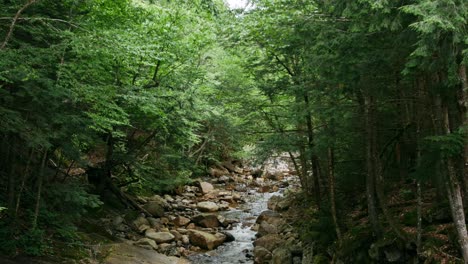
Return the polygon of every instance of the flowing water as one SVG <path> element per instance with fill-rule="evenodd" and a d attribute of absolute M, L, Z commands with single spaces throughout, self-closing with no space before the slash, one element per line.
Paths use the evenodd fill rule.
<path fill-rule="evenodd" d="M 235 237 L 235 241 L 228 243 L 226 243 L 214 250 L 206 253 L 192 256 L 189 259 L 195 264 L 213 263 L 220 264 L 227 264 L 244 263 L 249 264 L 253 263 L 252 254 L 253 246 L 253 242 L 256 232 L 251 229 L 260 213 L 267 210 L 267 201 L 274 195 L 279 195 L 279 193 L 260 193 L 252 190 L 245 194 L 246 196 L 246 203 L 239 206 L 239 207 L 223 213 L 221 214 L 227 218 L 239 219 L 239 223 L 235 224 L 232 230 L 226 230 Z"/>

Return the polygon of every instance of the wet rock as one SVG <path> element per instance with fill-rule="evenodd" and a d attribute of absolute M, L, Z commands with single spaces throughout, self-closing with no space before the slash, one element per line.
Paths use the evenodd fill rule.
<path fill-rule="evenodd" d="M 213 191 L 214 189 L 213 185 L 207 182 L 200 182 L 199 185 L 200 183 L 200 188 L 203 194 L 207 194 Z"/>
<path fill-rule="evenodd" d="M 254 242 L 254 246 L 260 246 L 266 248 L 267 250 L 272 251 L 281 245 L 285 243 L 285 241 L 281 239 L 279 235 L 277 234 L 268 234 L 259 238 Z"/>
<path fill-rule="evenodd" d="M 215 212 L 219 210 L 219 206 L 216 203 L 208 201 L 204 201 L 206 202 L 199 202 L 197 205 L 197 209 L 198 209 L 203 212 Z"/>
<path fill-rule="evenodd" d="M 173 223 L 177 226 L 184 226 L 190 223 L 192 221 L 188 218 L 183 216 L 177 216 L 173 221 Z"/>
<path fill-rule="evenodd" d="M 226 236 L 225 242 L 230 242 L 235 241 L 235 237 L 230 233 L 226 231 L 222 231 L 219 233 L 221 233 Z"/>
<path fill-rule="evenodd" d="M 163 204 L 159 201 L 151 201 L 149 202 L 142 207 L 154 216 L 158 217 L 162 217 L 164 214 L 164 204 Z"/>
<path fill-rule="evenodd" d="M 172 242 L 175 238 L 176 237 L 172 234 L 168 232 L 155 232 L 155 231 L 150 229 L 145 232 L 145 236 L 156 241 L 159 245 L 161 243 L 165 243 Z"/>
<path fill-rule="evenodd" d="M 201 214 L 203 215 L 198 215 L 193 218 L 192 219 L 193 222 L 198 225 L 202 227 L 209 228 L 219 227 L 221 225 L 216 215 L 208 214 Z"/>
<path fill-rule="evenodd" d="M 204 249 L 211 250 L 217 247 L 222 244 L 225 240 L 226 236 L 220 233 L 218 233 L 214 234 L 214 235 L 207 232 L 196 230 L 190 230 L 189 235 L 189 239 L 191 243 L 192 244 L 196 246 L 200 247 Z"/>
<path fill-rule="evenodd" d="M 151 239 L 147 238 L 142 238 L 135 242 L 134 241 L 134 245 L 143 246 L 141 247 L 157 250 L 158 248 L 158 247 L 155 241 Z"/>
<path fill-rule="evenodd" d="M 288 248 L 282 247 L 275 249 L 272 254 L 272 260 L 271 264 L 292 264 L 292 255 Z"/>

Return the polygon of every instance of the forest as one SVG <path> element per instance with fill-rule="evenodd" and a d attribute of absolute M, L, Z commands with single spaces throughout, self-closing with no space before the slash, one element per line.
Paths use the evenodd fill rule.
<path fill-rule="evenodd" d="M 291 206 L 301 213 L 290 216 L 290 228 L 302 246 L 296 259 L 278 262 L 272 249 L 264 254 L 274 258 L 256 258 L 261 250 L 253 250 L 255 263 L 468 263 L 467 213 L 468 209 L 468 0 L 250 0 L 247 8 L 232 9 L 222 0 L 0 0 L 0 263 L 22 258 L 41 263 L 121 263 L 117 262 L 75 262 L 89 257 L 94 244 L 104 243 L 91 237 L 90 222 L 112 212 L 124 212 L 134 218 L 141 214 L 158 218 L 142 201 L 141 197 L 176 195 L 187 186 L 199 185 L 204 194 L 204 186 L 198 180 L 222 168 L 232 175 L 239 172 L 231 164 L 259 164 L 278 154 L 285 155 L 301 188 L 290 195 Z"/>

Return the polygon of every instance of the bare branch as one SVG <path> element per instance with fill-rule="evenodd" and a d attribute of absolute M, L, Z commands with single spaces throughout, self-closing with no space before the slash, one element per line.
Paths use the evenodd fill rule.
<path fill-rule="evenodd" d="M 0 50 L 3 50 L 6 46 L 14 30 L 14 28 L 22 12 L 32 5 L 39 0 L 28 0 L 28 2 L 18 10 L 13 19 L 8 32 L 3 43 L 2 44 L 0 48 Z"/>

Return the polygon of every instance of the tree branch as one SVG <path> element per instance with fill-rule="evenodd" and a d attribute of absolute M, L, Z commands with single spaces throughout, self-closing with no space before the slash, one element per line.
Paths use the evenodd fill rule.
<path fill-rule="evenodd" d="M 0 47 L 0 50 L 3 50 L 6 46 L 14 30 L 15 25 L 23 11 L 25 10 L 39 0 L 28 0 L 28 2 L 19 9 L 15 15 L 13 19 L 8 32 L 6 36 L 4 41 Z"/>

